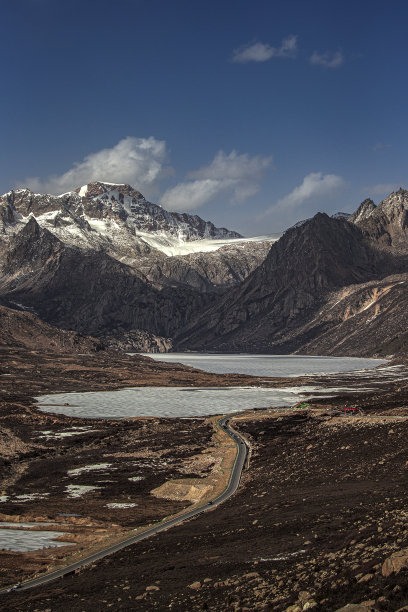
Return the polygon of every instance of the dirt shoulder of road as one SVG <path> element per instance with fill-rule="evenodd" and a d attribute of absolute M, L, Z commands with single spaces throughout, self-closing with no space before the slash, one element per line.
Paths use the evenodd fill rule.
<path fill-rule="evenodd" d="M 207 422 L 213 427 L 214 433 L 209 447 L 199 455 L 191 456 L 185 463 L 186 470 L 208 473 L 205 477 L 197 478 L 187 478 L 170 480 L 150 492 L 154 497 L 183 501 L 189 501 L 193 503 L 192 509 L 221 495 L 228 486 L 237 454 L 237 446 L 232 439 L 218 424 L 218 416 L 208 417 Z"/>

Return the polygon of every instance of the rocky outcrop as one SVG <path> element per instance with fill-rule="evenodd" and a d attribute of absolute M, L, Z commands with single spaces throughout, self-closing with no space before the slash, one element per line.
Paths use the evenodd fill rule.
<path fill-rule="evenodd" d="M 56 257 L 63 249 L 63 245 L 50 231 L 41 229 L 34 217 L 30 217 L 28 222 L 11 243 L 8 251 L 3 270 L 5 274 L 20 275 L 23 270 L 27 272 L 36 268 L 42 268 L 47 265 L 53 257 Z"/>
<path fill-rule="evenodd" d="M 258 242 L 244 242 L 222 247 L 215 251 L 192 253 L 182 256 L 175 256 L 171 257 L 161 256 L 157 257 L 151 256 L 138 261 L 137 266 L 152 283 L 186 285 L 194 288 L 202 292 L 215 292 L 222 293 L 228 288 L 238 285 L 254 270 L 263 262 L 271 247 L 271 242 L 266 241 Z"/>
<path fill-rule="evenodd" d="M 397 573 L 404 569 L 408 568 L 408 549 L 406 548 L 398 551 L 394 553 L 389 557 L 385 560 L 382 566 L 382 576 L 387 577 L 394 573 Z"/>
<path fill-rule="evenodd" d="M 294 331 L 282 337 L 288 350 L 292 347 L 294 351 L 305 354 L 388 357 L 395 354 L 407 355 L 408 325 L 408 296 L 407 291 L 408 273 L 386 277 L 382 279 L 345 287 L 338 291 L 332 292 L 325 303 L 319 309 L 314 316 Z"/>
<path fill-rule="evenodd" d="M 157 336 L 143 330 L 132 330 L 128 332 L 122 332 L 118 329 L 115 333 L 108 333 L 104 334 L 104 344 L 121 352 L 133 352 L 164 353 L 172 351 L 172 339 Z"/>
<path fill-rule="evenodd" d="M 376 207 L 371 200 L 366 200 L 360 207 L 350 220 L 359 226 L 367 238 L 377 245 L 380 249 L 385 249 L 404 254 L 408 254 L 408 190 L 401 189 L 391 194 Z"/>
<path fill-rule="evenodd" d="M 375 604 L 376 604 L 375 600 L 367 600 L 356 604 L 350 603 L 342 607 L 337 609 L 336 612 L 375 612 L 377 608 L 376 608 Z"/>
<path fill-rule="evenodd" d="M 372 213 L 376 210 L 376 206 L 373 201 L 369 197 L 363 201 L 355 212 L 348 217 L 348 219 L 350 222 L 358 224 L 370 217 Z"/>

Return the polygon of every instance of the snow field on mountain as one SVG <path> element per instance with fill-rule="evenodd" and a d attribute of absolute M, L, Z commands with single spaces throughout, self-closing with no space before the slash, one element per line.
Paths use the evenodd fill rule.
<path fill-rule="evenodd" d="M 228 239 L 210 239 L 196 240 L 185 242 L 171 236 L 164 234 L 142 232 L 138 231 L 135 235 L 142 239 L 150 246 L 162 252 L 168 256 L 180 256 L 192 253 L 207 252 L 213 252 L 225 246 L 240 246 L 246 243 L 257 242 L 262 242 L 269 241 L 271 244 L 279 239 L 277 235 L 246 238 Z"/>

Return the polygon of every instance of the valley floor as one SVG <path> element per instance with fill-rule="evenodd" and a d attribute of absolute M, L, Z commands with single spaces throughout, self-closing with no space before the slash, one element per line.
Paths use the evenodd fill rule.
<path fill-rule="evenodd" d="M 2 596 L 3 610 L 164 610 L 287 610 L 291 612 L 312 609 L 318 612 L 337 610 L 349 603 L 360 603 L 358 610 L 397 610 L 408 604 L 408 504 L 406 498 L 408 451 L 408 380 L 383 379 L 374 392 L 315 401 L 309 409 L 250 412 L 234 419 L 234 426 L 251 441 L 252 457 L 236 496 L 212 511 L 122 551 L 49 586 Z M 116 422 L 98 421 L 97 430 L 56 440 L 51 438 L 34 443 L 33 430 L 61 432 L 76 426 L 89 427 L 91 423 L 37 412 L 28 396 L 49 391 L 54 385 L 45 374 L 44 357 L 37 356 L 30 371 L 28 354 L 11 356 L 2 398 L 1 429 L 9 438 L 0 444 L 2 495 L 12 496 L 45 485 L 50 476 L 49 470 L 40 470 L 41 461 L 55 462 L 55 476 L 84 464 L 108 463 L 122 455 L 120 468 L 100 479 L 117 481 L 85 501 L 77 500 L 79 514 L 93 515 L 93 529 L 110 528 L 118 534 L 123 526 L 136 525 L 162 513 L 171 513 L 186 505 L 186 501 L 151 498 L 150 490 L 171 477 L 204 477 L 212 462 L 190 462 L 191 457 L 203 456 L 212 439 L 212 429 L 207 422 L 155 419 Z M 72 357 L 69 368 L 50 364 L 60 372 L 55 378 L 54 390 L 101 388 L 129 385 L 132 367 L 124 357 L 121 365 L 111 366 L 110 380 L 96 360 L 107 358 L 100 356 L 91 364 Z M 134 490 L 126 490 L 141 458 L 153 466 L 139 490 L 138 506 L 115 512 L 102 507 L 115 497 L 135 499 Z M 33 514 L 28 513 L 29 505 L 7 501 L 0 509 L 4 515 L 45 518 L 61 509 L 41 501 Z M 193 384 L 195 374 L 190 368 L 168 369 L 154 364 L 168 381 L 189 380 Z M 2 567 L 16 568 L 22 553 L 0 553 Z M 154 385 L 152 365 L 146 361 L 139 381 Z M 388 573 L 392 563 L 383 562 L 399 551 L 399 557 L 393 564 L 399 573 Z M 345 407 L 358 409 L 355 416 L 340 416 Z M 84 474 L 84 484 L 95 480 L 91 471 Z M 13 386 L 18 371 L 20 398 Z M 43 372 L 43 381 L 32 375 L 38 369 Z M 35 390 L 29 394 L 30 379 Z"/>

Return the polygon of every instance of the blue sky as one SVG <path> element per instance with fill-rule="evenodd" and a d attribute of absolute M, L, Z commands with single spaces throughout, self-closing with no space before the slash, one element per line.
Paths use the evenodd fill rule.
<path fill-rule="evenodd" d="M 408 41 L 404 26 L 408 17 L 408 4 L 403 0 L 376 1 L 322 0 L 111 0 L 1 0 L 2 40 L 0 66 L 3 86 L 0 101 L 0 193 L 22 184 L 40 192 L 62 193 L 93 179 L 131 183 L 150 199 L 172 210 L 185 210 L 249 235 L 277 232 L 318 211 L 352 211 L 368 195 L 377 202 L 398 186 L 407 187 L 407 71 Z"/>

